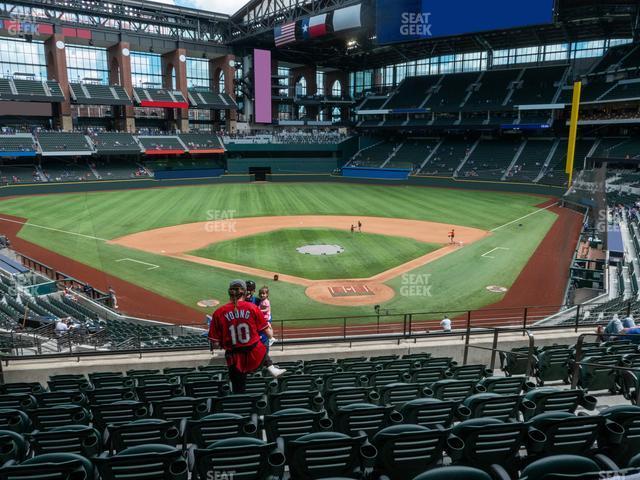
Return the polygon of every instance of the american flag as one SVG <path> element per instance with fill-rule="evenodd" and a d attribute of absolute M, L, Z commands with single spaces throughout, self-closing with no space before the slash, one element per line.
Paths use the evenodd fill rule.
<path fill-rule="evenodd" d="M 275 46 L 278 47 L 290 43 L 295 42 L 296 38 L 295 34 L 296 26 L 296 22 L 292 22 L 286 24 L 280 25 L 275 27 L 274 32 L 274 36 Z"/>

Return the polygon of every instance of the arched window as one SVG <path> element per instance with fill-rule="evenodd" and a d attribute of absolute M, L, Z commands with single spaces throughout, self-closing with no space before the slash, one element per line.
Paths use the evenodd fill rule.
<path fill-rule="evenodd" d="M 337 123 L 341 122 L 342 118 L 341 111 L 339 107 L 334 107 L 332 111 L 332 121 L 333 123 Z"/>
<path fill-rule="evenodd" d="M 331 94 L 334 97 L 342 97 L 342 86 L 341 81 L 337 80 L 333 83 L 332 87 Z"/>
<path fill-rule="evenodd" d="M 226 93 L 225 79 L 225 75 L 223 70 L 219 70 L 218 81 L 218 93 Z"/>
<path fill-rule="evenodd" d="M 300 78 L 296 84 L 296 95 L 299 96 L 306 96 L 307 94 L 307 82 L 305 77 L 304 76 Z"/>
<path fill-rule="evenodd" d="M 320 109 L 319 116 L 319 120 L 321 121 L 325 121 L 327 116 L 327 113 L 325 109 Z"/>
<path fill-rule="evenodd" d="M 305 106 L 300 106 L 298 110 L 298 119 L 303 119 L 305 118 L 307 113 L 306 110 Z"/>

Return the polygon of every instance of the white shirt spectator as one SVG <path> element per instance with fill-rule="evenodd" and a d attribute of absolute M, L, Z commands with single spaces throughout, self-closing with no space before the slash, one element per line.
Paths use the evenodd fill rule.
<path fill-rule="evenodd" d="M 451 320 L 447 317 L 444 317 L 440 323 L 440 325 L 445 332 L 450 333 L 452 329 L 452 324 Z"/>
<path fill-rule="evenodd" d="M 69 331 L 69 326 L 63 321 L 58 321 L 55 326 L 55 332 L 57 335 L 61 336 L 63 335 Z"/>

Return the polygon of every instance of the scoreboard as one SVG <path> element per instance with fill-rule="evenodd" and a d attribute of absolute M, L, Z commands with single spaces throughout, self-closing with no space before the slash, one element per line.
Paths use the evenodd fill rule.
<path fill-rule="evenodd" d="M 526 2 L 521 0 L 377 0 L 376 26 L 377 42 L 381 44 L 387 44 L 474 33 L 486 31 L 499 30 L 552 23 L 554 19 L 554 0 L 535 0 Z"/>

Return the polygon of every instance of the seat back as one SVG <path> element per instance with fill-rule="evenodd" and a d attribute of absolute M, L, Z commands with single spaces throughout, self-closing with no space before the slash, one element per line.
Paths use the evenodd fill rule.
<path fill-rule="evenodd" d="M 278 479 L 284 468 L 285 458 L 281 451 L 277 450 L 274 443 L 268 443 L 255 438 L 239 437 L 230 439 L 216 441 L 205 449 L 195 449 L 194 454 L 194 473 L 197 473 L 199 479 L 214 478 L 243 478 L 255 480 L 266 480 L 275 475 Z"/>
<path fill-rule="evenodd" d="M 197 377 L 193 374 L 189 374 L 188 376 L 183 378 L 183 387 L 186 395 L 190 397 L 199 398 L 207 398 L 225 395 L 230 392 L 230 387 L 228 381 L 224 380 L 201 379 L 201 377 Z"/>
<path fill-rule="evenodd" d="M 620 425 L 624 431 L 622 438 L 620 442 L 613 442 L 610 436 L 605 432 L 601 432 L 598 438 L 598 446 L 604 449 L 607 455 L 613 458 L 616 463 L 620 465 L 627 465 L 629 461 L 636 453 L 640 451 L 640 407 L 633 405 L 617 405 L 600 411 L 599 415 Z"/>
<path fill-rule="evenodd" d="M 149 416 L 149 410 L 146 404 L 138 401 L 130 400 L 126 400 L 104 405 L 96 405 L 91 407 L 91 411 L 93 416 L 93 425 L 102 432 L 109 425 L 118 425 L 127 423 L 146 418 Z"/>
<path fill-rule="evenodd" d="M 212 414 L 196 420 L 192 419 L 187 421 L 185 430 L 186 442 L 195 444 L 199 448 L 206 448 L 216 441 L 231 438 L 246 436 L 256 437 L 258 430 L 256 425 L 250 418 L 231 413 L 219 413 Z"/>
<path fill-rule="evenodd" d="M 374 469 L 376 476 L 385 475 L 392 480 L 410 480 L 420 473 L 437 465 L 442 461 L 448 432 L 441 430 L 432 430 L 428 428 L 416 425 L 398 425 L 385 428 L 374 435 L 371 442 L 377 450 L 377 454 Z"/>
<path fill-rule="evenodd" d="M 284 392 L 289 390 L 306 391 L 317 391 L 322 387 L 323 383 L 322 379 L 317 376 L 313 375 L 301 374 L 303 375 L 292 375 L 281 377 L 278 381 L 278 392 Z"/>
<path fill-rule="evenodd" d="M 23 461 L 27 453 L 27 445 L 24 437 L 17 432 L 6 430 L 0 430 L 0 465 L 12 460 L 19 463 Z"/>
<path fill-rule="evenodd" d="M 525 386 L 526 378 L 524 377 L 515 377 L 490 377 L 484 378 L 478 383 L 485 389 L 487 393 L 495 393 L 505 395 L 520 395 Z"/>
<path fill-rule="evenodd" d="M 334 373 L 324 376 L 324 381 L 323 388 L 325 391 L 339 389 L 337 388 L 351 387 L 359 385 L 361 376 L 356 373 L 352 372 L 344 372 L 342 373 Z"/>
<path fill-rule="evenodd" d="M 461 366 L 456 366 L 452 367 L 448 370 L 447 374 L 450 378 L 458 380 L 470 380 L 478 382 L 483 378 L 487 376 L 491 376 L 492 372 L 484 365 L 465 365 Z"/>
<path fill-rule="evenodd" d="M 289 441 L 286 447 L 286 456 L 292 478 L 318 479 L 335 476 L 354 476 L 359 479 L 363 470 L 363 455 L 371 458 L 375 457 L 375 448 L 364 443 L 362 438 L 354 438 L 341 433 L 329 432 L 319 432 L 305 435 L 294 440 Z"/>
<path fill-rule="evenodd" d="M 183 419 L 197 419 L 207 415 L 209 408 L 207 399 L 197 399 L 190 397 L 176 397 L 166 400 L 152 403 L 152 413 L 153 417 L 174 422 L 178 426 Z"/>
<path fill-rule="evenodd" d="M 538 357 L 538 367 L 537 374 L 538 380 L 541 384 L 548 381 L 553 381 L 564 380 L 568 378 L 568 363 L 571 358 L 571 350 L 558 348 L 556 349 L 546 350 L 540 353 Z"/>
<path fill-rule="evenodd" d="M 140 375 L 135 377 L 138 386 L 141 387 L 159 385 L 180 385 L 180 376 L 176 374 L 166 375 L 168 374 L 149 374 L 147 375 Z"/>
<path fill-rule="evenodd" d="M 430 428 L 450 428 L 455 418 L 464 419 L 468 418 L 468 416 L 459 418 L 456 414 L 459 403 L 454 401 L 445 401 L 429 398 L 422 398 L 407 402 L 398 409 L 403 417 L 405 423 L 411 424 L 415 424 Z"/>
<path fill-rule="evenodd" d="M 282 438 L 285 443 L 290 440 L 308 434 L 331 429 L 333 422 L 327 417 L 325 412 L 313 411 L 308 409 L 295 408 L 291 409 L 280 410 L 272 414 L 264 416 L 263 423 L 268 442 L 275 442 L 277 438 Z"/>
<path fill-rule="evenodd" d="M 93 386 L 95 389 L 116 388 L 122 388 L 133 389 L 135 386 L 135 382 L 134 378 L 129 377 L 117 376 L 106 376 L 102 377 L 93 378 L 92 381 Z"/>
<path fill-rule="evenodd" d="M 588 453 L 594 444 L 600 431 L 605 427 L 606 419 L 600 416 L 578 416 L 565 412 L 550 412 L 535 416 L 530 422 L 533 427 L 545 433 L 547 439 L 542 450 L 536 453 L 548 455 L 570 454 L 581 455 Z"/>
<path fill-rule="evenodd" d="M 87 396 L 83 392 L 70 390 L 57 390 L 59 391 L 46 392 L 35 395 L 39 407 L 53 407 L 62 404 L 75 404 L 85 406 L 88 404 Z"/>
<path fill-rule="evenodd" d="M 531 402 L 533 407 L 524 411 L 524 419 L 527 420 L 539 414 L 543 413 L 556 411 L 573 413 L 580 404 L 587 409 L 593 410 L 597 402 L 596 398 L 587 395 L 581 390 L 564 390 L 548 387 L 534 389 L 525 395 L 524 400 Z"/>
<path fill-rule="evenodd" d="M 446 368 L 441 366 L 440 367 L 436 366 L 437 367 L 423 367 L 415 369 L 411 371 L 411 382 L 420 384 L 429 387 L 434 383 L 445 378 L 445 374 Z"/>
<path fill-rule="evenodd" d="M 46 430 L 58 427 L 73 425 L 88 425 L 90 421 L 90 414 L 85 408 L 79 405 L 68 405 L 63 404 L 48 408 L 37 408 L 28 413 L 35 429 L 40 430 Z"/>
<path fill-rule="evenodd" d="M 332 417 L 334 424 L 334 430 L 350 436 L 358 436 L 363 432 L 370 437 L 385 427 L 402 422 L 402 416 L 391 406 L 381 406 L 365 403 L 356 403 L 347 405 L 338 409 Z"/>
<path fill-rule="evenodd" d="M 0 385 L 0 394 L 30 394 L 34 395 L 39 393 L 43 393 L 46 389 L 38 382 L 14 382 Z"/>
<path fill-rule="evenodd" d="M 331 414 L 335 414 L 341 408 L 354 403 L 377 403 L 379 399 L 379 395 L 372 387 L 344 387 L 325 391 L 324 397 L 326 410 Z"/>
<path fill-rule="evenodd" d="M 139 400 L 148 403 L 171 399 L 169 398 L 180 396 L 182 393 L 182 388 L 178 385 L 171 385 L 168 384 L 164 385 L 160 385 L 140 386 L 135 389 Z"/>
<path fill-rule="evenodd" d="M 13 431 L 20 434 L 30 432 L 32 428 L 32 423 L 27 413 L 16 409 L 0 409 L 0 429 L 5 430 Z"/>
<path fill-rule="evenodd" d="M 424 397 L 433 393 L 428 388 L 416 383 L 404 383 L 400 382 L 378 387 L 378 391 L 380 395 L 380 399 L 379 403 L 386 405 L 400 406 L 409 401 Z"/>
<path fill-rule="evenodd" d="M 377 388 L 386 385 L 408 381 L 410 378 L 410 374 L 408 370 L 393 370 L 384 370 L 365 373 L 360 378 L 361 385 Z"/>
<path fill-rule="evenodd" d="M 99 455 L 102 450 L 102 440 L 98 431 L 93 427 L 82 425 L 71 425 L 73 426 L 58 427 L 45 431 L 38 431 L 33 433 L 28 436 L 31 447 L 36 455 L 48 453 L 74 453 L 89 458 Z"/>
<path fill-rule="evenodd" d="M 622 360 L 622 356 L 618 355 L 607 355 L 601 356 L 584 357 L 584 362 L 599 365 L 581 365 L 579 371 L 579 380 L 578 385 L 584 389 L 593 391 L 604 390 L 608 390 L 615 391 L 617 372 L 612 367 L 618 366 Z"/>
<path fill-rule="evenodd" d="M 127 400 L 135 400 L 135 393 L 131 388 L 125 387 L 114 386 L 112 387 L 102 387 L 86 392 L 90 404 L 93 405 L 109 404 L 120 401 Z"/>
<path fill-rule="evenodd" d="M 235 394 L 230 396 L 213 398 L 211 400 L 211 413 L 235 413 L 243 416 L 247 416 L 264 413 L 268 405 L 266 399 L 263 395 L 247 394 Z"/>
<path fill-rule="evenodd" d="M 64 375 L 60 376 L 52 376 L 47 383 L 50 391 L 54 392 L 55 391 L 64 390 L 83 391 L 92 388 L 88 379 L 82 375 L 77 376 L 73 375 L 68 376 Z"/>
<path fill-rule="evenodd" d="M 324 400 L 317 390 L 291 390 L 283 392 L 270 394 L 268 398 L 269 408 L 271 412 L 276 412 L 280 410 L 294 408 L 300 408 L 312 410 L 321 410 L 324 403 Z"/>
<path fill-rule="evenodd" d="M 57 453 L 51 454 L 37 455 L 18 464 L 7 463 L 0 468 L 0 479 L 5 480 L 32 480 L 36 479 L 59 480 L 93 480 L 95 476 L 94 472 L 94 468 L 91 462 L 85 458 L 79 455 L 70 453 Z"/>
<path fill-rule="evenodd" d="M 450 466 L 448 467 L 443 467 L 430 470 L 423 473 L 415 477 L 414 480 L 450 480 L 454 479 L 475 480 L 492 480 L 492 477 L 487 473 L 481 470 L 475 468 L 460 466 Z"/>
<path fill-rule="evenodd" d="M 586 474 L 595 473 L 599 475 L 595 478 L 610 478 L 607 476 L 604 477 L 600 475 L 602 468 L 593 460 L 589 458 L 573 455 L 555 455 L 537 460 L 524 468 L 521 474 L 520 480 L 558 480 L 562 478 L 571 479 L 569 478 L 584 479 L 588 478 Z"/>
<path fill-rule="evenodd" d="M 459 380 L 452 379 L 448 380 L 442 380 L 434 383 L 431 387 L 434 398 L 446 401 L 453 401 L 460 402 L 475 392 L 476 381 L 470 380 Z"/>
<path fill-rule="evenodd" d="M 517 421 L 521 397 L 518 395 L 503 395 L 492 393 L 479 393 L 466 398 L 463 403 L 471 412 L 470 418 L 495 418 L 504 421 Z"/>
<path fill-rule="evenodd" d="M 14 393 L 12 394 L 4 394 L 0 395 L 0 409 L 10 409 L 29 410 L 34 409 L 37 405 L 36 399 L 33 395 L 25 393 Z"/>
<path fill-rule="evenodd" d="M 188 466 L 180 450 L 170 446 L 161 444 L 150 444 L 128 448 L 112 456 L 94 459 L 102 480 L 127 480 L 133 478 L 137 480 L 188 480 Z"/>
<path fill-rule="evenodd" d="M 107 427 L 108 433 L 108 450 L 118 452 L 131 447 L 148 444 L 162 444 L 176 446 L 181 442 L 179 429 L 170 421 L 155 419 L 141 419 L 129 423 L 116 425 L 110 425 Z"/>

